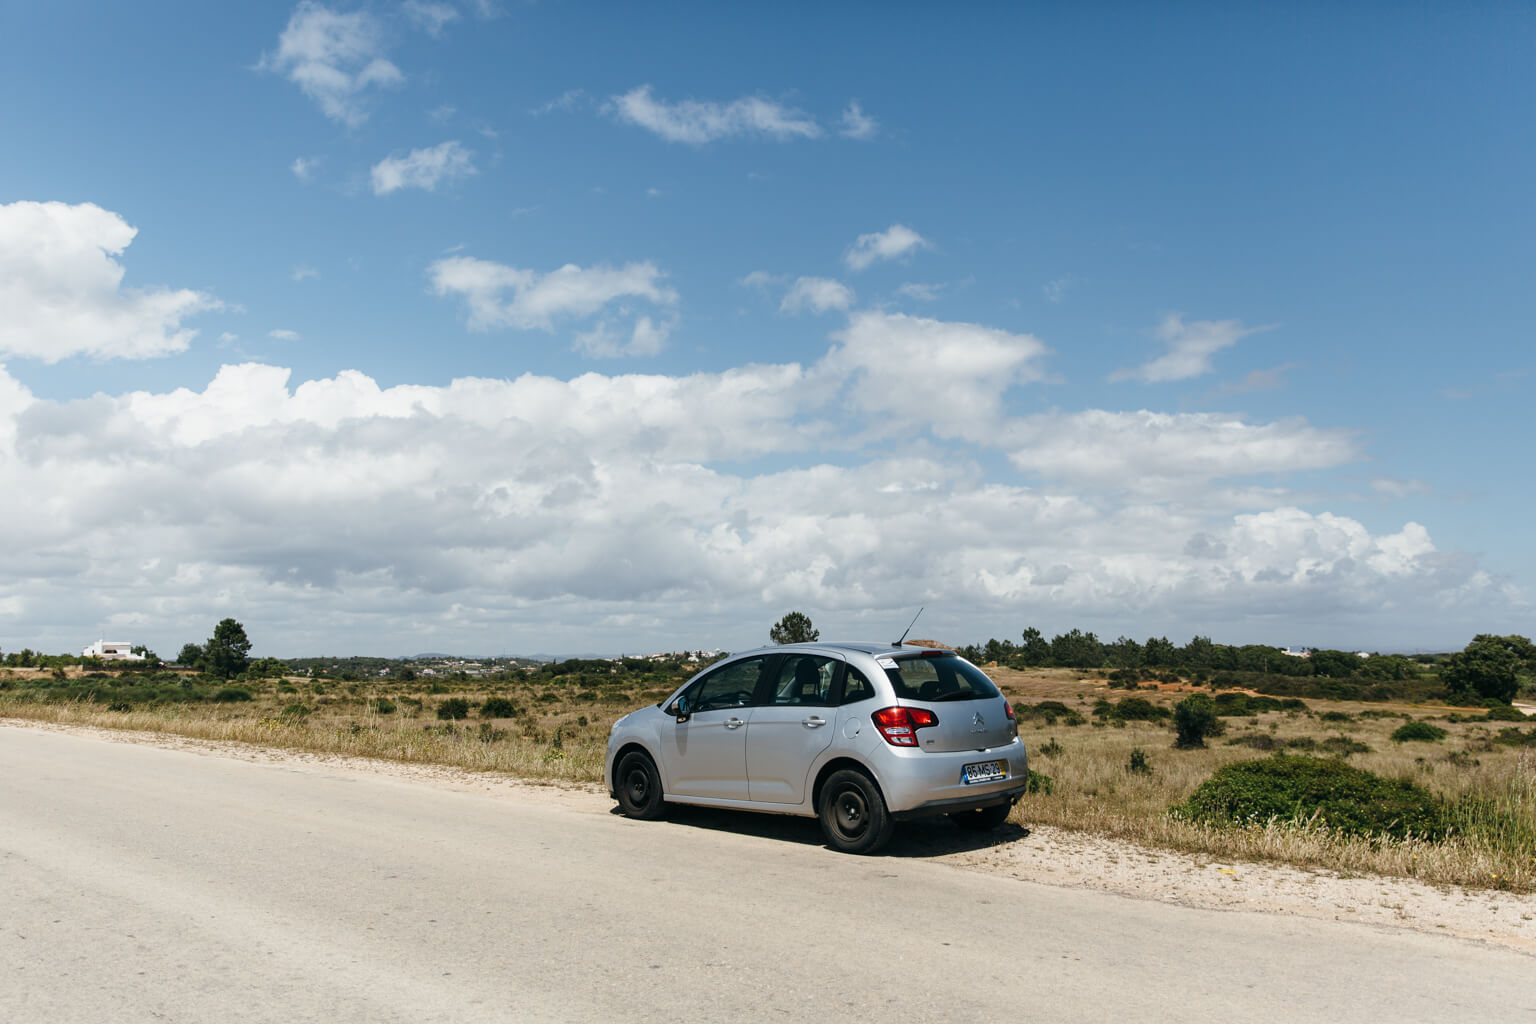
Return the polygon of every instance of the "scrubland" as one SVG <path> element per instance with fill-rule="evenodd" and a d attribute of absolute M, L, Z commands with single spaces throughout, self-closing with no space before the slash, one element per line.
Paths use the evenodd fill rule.
<path fill-rule="evenodd" d="M 1014 704 L 1039 784 L 1012 812 L 1019 825 L 1046 824 L 1177 850 L 1525 892 L 1536 891 L 1536 722 L 1487 720 L 1483 709 L 1315 700 L 1278 701 L 1234 691 L 1218 695 L 1225 731 L 1198 748 L 1176 750 L 1167 712 L 1192 690 L 1188 684 L 1144 684 L 1133 692 L 1080 670 L 989 670 Z M 168 674 L 127 681 L 103 674 L 0 670 L 0 717 L 154 732 L 296 750 L 443 765 L 559 783 L 599 784 L 608 726 L 626 710 L 663 698 L 692 668 L 688 663 L 603 675 L 590 668 L 576 677 L 514 671 L 491 678 L 441 680 L 276 678 L 221 684 Z M 1318 818 L 1212 824 L 1169 813 L 1223 765 L 1278 753 L 1334 758 L 1387 779 L 1407 779 L 1439 798 L 1449 830 L 1443 839 L 1351 835 Z M 1417 721 L 1445 732 L 1437 739 L 1393 740 L 1393 733 Z"/>

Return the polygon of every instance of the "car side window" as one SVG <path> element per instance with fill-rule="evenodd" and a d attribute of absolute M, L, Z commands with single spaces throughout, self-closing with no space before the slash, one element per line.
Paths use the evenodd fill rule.
<path fill-rule="evenodd" d="M 840 703 L 845 705 L 875 697 L 876 693 L 872 683 L 857 669 L 850 665 L 846 668 L 842 695 Z"/>
<path fill-rule="evenodd" d="M 821 656 L 799 654 L 785 657 L 779 666 L 772 692 L 774 705 L 829 706 L 831 697 L 831 688 L 838 662 L 832 658 Z"/>
<path fill-rule="evenodd" d="M 687 696 L 690 712 L 699 712 L 724 708 L 747 706 L 754 702 L 754 694 L 766 658 L 756 657 L 731 663 L 707 675 L 691 688 Z"/>

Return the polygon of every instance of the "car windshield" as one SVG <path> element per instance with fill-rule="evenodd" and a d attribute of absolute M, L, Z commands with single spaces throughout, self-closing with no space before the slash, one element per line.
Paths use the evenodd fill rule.
<path fill-rule="evenodd" d="M 985 699 L 999 696 L 999 690 L 984 673 L 957 656 L 951 655 L 912 655 L 880 660 L 899 699 L 935 702 Z"/>

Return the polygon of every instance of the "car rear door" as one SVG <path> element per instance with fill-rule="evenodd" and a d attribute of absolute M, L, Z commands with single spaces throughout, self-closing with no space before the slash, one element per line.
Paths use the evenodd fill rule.
<path fill-rule="evenodd" d="M 806 781 L 813 761 L 831 744 L 835 733 L 834 685 L 842 659 L 827 654 L 798 653 L 785 655 L 770 667 L 770 676 L 747 732 L 747 755 L 750 799 L 755 802 L 796 805 L 804 801 Z"/>

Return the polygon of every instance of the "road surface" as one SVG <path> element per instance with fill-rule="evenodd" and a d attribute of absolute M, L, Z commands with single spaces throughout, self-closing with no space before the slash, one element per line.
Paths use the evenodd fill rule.
<path fill-rule="evenodd" d="M 135 1022 L 818 1021 L 1223 1021 L 1530 1021 L 1536 1018 L 1536 961 L 1519 953 L 1437 936 L 1321 921 L 1194 909 L 974 873 L 921 859 L 897 837 L 889 855 L 857 859 L 817 846 L 813 824 L 714 813 L 686 812 L 679 822 L 636 823 L 583 801 L 579 804 L 467 785 L 460 789 L 309 764 L 267 763 L 29 728 L 0 728 L 0 1022 Z"/>

